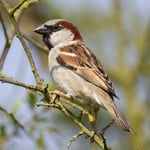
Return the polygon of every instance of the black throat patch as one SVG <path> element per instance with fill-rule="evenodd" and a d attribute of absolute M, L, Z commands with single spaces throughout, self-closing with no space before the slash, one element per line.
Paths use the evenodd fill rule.
<path fill-rule="evenodd" d="M 44 34 L 46 35 L 43 35 L 43 40 L 45 44 L 46 44 L 49 49 L 50 51 L 52 47 L 53 49 L 53 45 L 51 44 L 49 38 L 50 40 L 50 38 L 48 34 Z"/>

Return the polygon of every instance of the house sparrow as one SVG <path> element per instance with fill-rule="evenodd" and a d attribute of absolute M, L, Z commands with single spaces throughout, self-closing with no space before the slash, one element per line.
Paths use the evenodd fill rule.
<path fill-rule="evenodd" d="M 96 108 L 102 107 L 106 109 L 112 117 L 120 126 L 124 131 L 133 132 L 135 133 L 134 129 L 130 125 L 123 115 L 118 109 L 114 102 L 114 97 L 118 97 L 116 96 L 114 88 L 110 79 L 107 74 L 104 70 L 100 62 L 96 57 L 85 44 L 81 35 L 76 26 L 70 22 L 66 20 L 62 19 L 54 19 L 47 22 L 36 28 L 34 31 L 39 34 L 43 35 L 43 40 L 49 49 L 48 63 L 51 76 L 59 92 L 75 99 L 76 99 L 90 107 L 91 110 Z"/>

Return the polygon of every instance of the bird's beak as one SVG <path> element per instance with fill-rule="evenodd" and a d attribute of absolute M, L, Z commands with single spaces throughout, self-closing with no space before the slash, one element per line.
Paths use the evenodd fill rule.
<path fill-rule="evenodd" d="M 48 28 L 47 28 L 43 25 L 41 26 L 40 26 L 34 29 L 33 31 L 37 33 L 42 35 L 49 34 L 49 32 Z"/>

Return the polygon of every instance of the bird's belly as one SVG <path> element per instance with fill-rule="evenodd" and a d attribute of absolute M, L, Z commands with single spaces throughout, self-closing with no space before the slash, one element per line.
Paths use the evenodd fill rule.
<path fill-rule="evenodd" d="M 51 76 L 57 88 L 58 89 L 62 91 L 67 93 L 68 95 L 73 97 L 86 105 L 95 105 L 100 104 L 100 101 L 95 99 L 97 94 L 96 93 L 97 87 L 96 87 L 76 74 L 72 71 L 68 69 L 58 65 L 58 66 L 53 67 L 53 69 L 51 69 Z"/>
<path fill-rule="evenodd" d="M 86 91 L 85 87 L 84 89 L 85 80 L 83 83 L 83 79 L 70 70 L 64 67 L 60 66 L 55 66 L 51 71 L 51 75 L 54 82 L 57 88 L 67 93 L 72 96 L 77 96 L 78 94 L 81 90 L 82 88 L 82 91 Z"/>

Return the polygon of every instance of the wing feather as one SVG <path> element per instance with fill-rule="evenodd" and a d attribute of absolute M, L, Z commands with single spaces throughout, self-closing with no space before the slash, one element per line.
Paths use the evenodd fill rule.
<path fill-rule="evenodd" d="M 59 64 L 70 69 L 80 76 L 84 79 L 93 84 L 97 86 L 105 91 L 110 94 L 111 98 L 112 97 L 114 96 L 118 98 L 116 94 L 115 95 L 115 91 L 111 81 L 107 74 L 103 69 L 101 64 L 100 61 L 99 62 L 93 53 L 82 43 L 79 44 L 75 44 L 61 48 L 59 56 L 56 58 Z M 66 55 L 62 52 L 70 53 L 74 53 L 76 55 Z"/>

